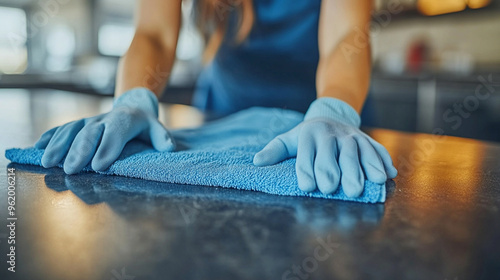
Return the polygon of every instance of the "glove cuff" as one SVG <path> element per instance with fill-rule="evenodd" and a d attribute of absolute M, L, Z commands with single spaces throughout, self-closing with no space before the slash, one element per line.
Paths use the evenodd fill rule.
<path fill-rule="evenodd" d="M 305 115 L 304 120 L 309 120 L 315 118 L 326 118 L 341 122 L 347 125 L 352 126 L 359 128 L 361 124 L 361 120 L 359 115 L 355 109 L 345 102 L 341 100 L 329 97 L 323 97 L 319 98 L 312 102 L 308 110 Z"/>
<path fill-rule="evenodd" d="M 130 90 L 126 92 L 122 95 L 114 100 L 113 104 L 113 108 L 118 108 L 122 107 L 135 108 L 154 115 L 158 119 L 158 99 L 155 94 L 146 88 L 139 87 Z"/>

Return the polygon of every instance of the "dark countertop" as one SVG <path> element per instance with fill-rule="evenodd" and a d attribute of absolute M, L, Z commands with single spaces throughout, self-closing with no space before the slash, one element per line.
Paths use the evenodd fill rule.
<path fill-rule="evenodd" d="M 32 166 L 14 165 L 16 177 L 16 274 L 7 272 L 7 177 L 5 158 L 0 161 L 3 170 L 0 177 L 0 279 L 208 279 L 458 279 L 500 279 L 500 145 L 491 143 L 452 137 L 437 138 L 433 135 L 400 133 L 388 130 L 369 130 L 372 136 L 387 147 L 401 173 L 394 181 L 388 182 L 388 198 L 386 203 L 373 205 L 308 198 L 282 197 L 253 192 L 207 187 L 166 184 L 135 179 L 88 174 L 68 176 L 58 169 L 44 169 Z M 7 137 L 0 137 L 2 148 L 30 145 L 47 125 L 38 126 L 26 125 L 36 120 L 37 124 L 45 122 L 42 115 L 26 120 L 21 117 L 26 111 L 0 113 L 3 121 L 0 127 Z M 144 193 L 132 193 L 127 191 L 129 185 L 142 185 Z"/>

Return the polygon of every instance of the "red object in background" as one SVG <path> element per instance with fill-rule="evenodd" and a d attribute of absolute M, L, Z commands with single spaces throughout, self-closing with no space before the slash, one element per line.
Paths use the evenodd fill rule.
<path fill-rule="evenodd" d="M 411 44 L 408 51 L 407 62 L 407 71 L 413 74 L 417 74 L 421 73 L 424 69 L 424 65 L 427 60 L 428 56 L 428 51 L 429 49 L 426 42 L 422 39 Z"/>

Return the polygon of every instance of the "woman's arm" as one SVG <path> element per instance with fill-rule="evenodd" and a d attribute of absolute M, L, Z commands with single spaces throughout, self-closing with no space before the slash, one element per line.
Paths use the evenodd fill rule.
<path fill-rule="evenodd" d="M 370 77 L 370 47 L 367 35 L 364 31 L 370 23 L 371 0 L 323 0 L 322 4 L 319 28 L 319 42 L 320 58 L 317 74 L 317 89 L 318 99 L 311 104 L 304 117 L 304 121 L 291 130 L 276 137 L 254 156 L 254 164 L 258 166 L 272 165 L 290 157 L 296 157 L 296 174 L 299 188 L 304 191 L 313 191 L 317 189 L 326 194 L 334 193 L 341 184 L 345 195 L 349 197 L 357 197 L 363 194 L 366 179 L 377 184 L 384 184 L 388 178 L 393 178 L 398 174 L 386 149 L 359 129 L 361 120 L 359 114 L 366 98 Z"/>
<path fill-rule="evenodd" d="M 47 168 L 56 166 L 64 160 L 64 171 L 68 174 L 74 174 L 79 172 L 90 163 L 94 170 L 102 171 L 109 167 L 120 155 L 126 144 L 131 140 L 136 138 L 150 143 L 158 151 L 171 151 L 175 150 L 175 144 L 169 133 L 158 120 L 158 97 L 165 85 L 174 60 L 180 22 L 181 6 L 181 0 L 139 0 L 139 14 L 136 34 L 126 55 L 122 58 L 119 68 L 115 93 L 116 97 L 111 111 L 100 115 L 71 122 L 52 129 L 43 134 L 35 146 L 40 149 L 45 149 L 42 159 L 42 165 Z"/>
<path fill-rule="evenodd" d="M 369 87 L 371 67 L 371 53 L 368 30 L 371 17 L 372 0 L 323 0 L 320 14 L 319 33 L 319 43 L 320 59 L 317 71 L 317 97 L 331 97 L 339 99 L 349 104 L 359 113 L 363 106 Z"/>
<path fill-rule="evenodd" d="M 136 32 L 130 47 L 126 54 L 120 60 L 116 83 L 115 98 L 133 88 L 140 87 L 148 88 L 159 97 L 166 84 L 173 64 L 175 59 L 175 54 L 181 19 L 181 4 L 182 0 L 140 0 L 138 3 L 138 8 L 136 28 Z"/>

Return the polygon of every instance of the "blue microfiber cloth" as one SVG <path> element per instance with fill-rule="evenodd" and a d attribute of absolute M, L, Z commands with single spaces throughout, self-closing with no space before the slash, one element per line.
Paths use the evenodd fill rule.
<path fill-rule="evenodd" d="M 384 202 L 386 198 L 386 191 L 385 184 L 376 184 L 366 180 L 364 192 L 357 198 L 350 198 L 345 195 L 340 186 L 334 194 L 325 195 L 317 190 L 311 193 L 303 192 L 298 188 L 295 170 L 295 158 L 289 159 L 273 166 L 261 167 L 254 166 L 252 162 L 254 155 L 276 136 L 289 130 L 294 127 L 303 120 L 303 114 L 295 111 L 280 109 L 255 107 L 237 113 L 222 119 L 208 123 L 198 128 L 177 130 L 171 131 L 179 149 L 175 152 L 158 152 L 145 143 L 135 140 L 128 143 L 118 160 L 102 174 L 123 176 L 163 182 L 194 185 L 214 186 L 259 191 L 272 194 L 292 196 L 304 196 L 372 203 Z M 36 165 L 41 166 L 41 160 L 44 150 L 28 148 L 26 149 L 11 149 L 6 151 L 6 158 L 16 163 Z M 89 165 L 83 170 L 93 171 Z"/>

